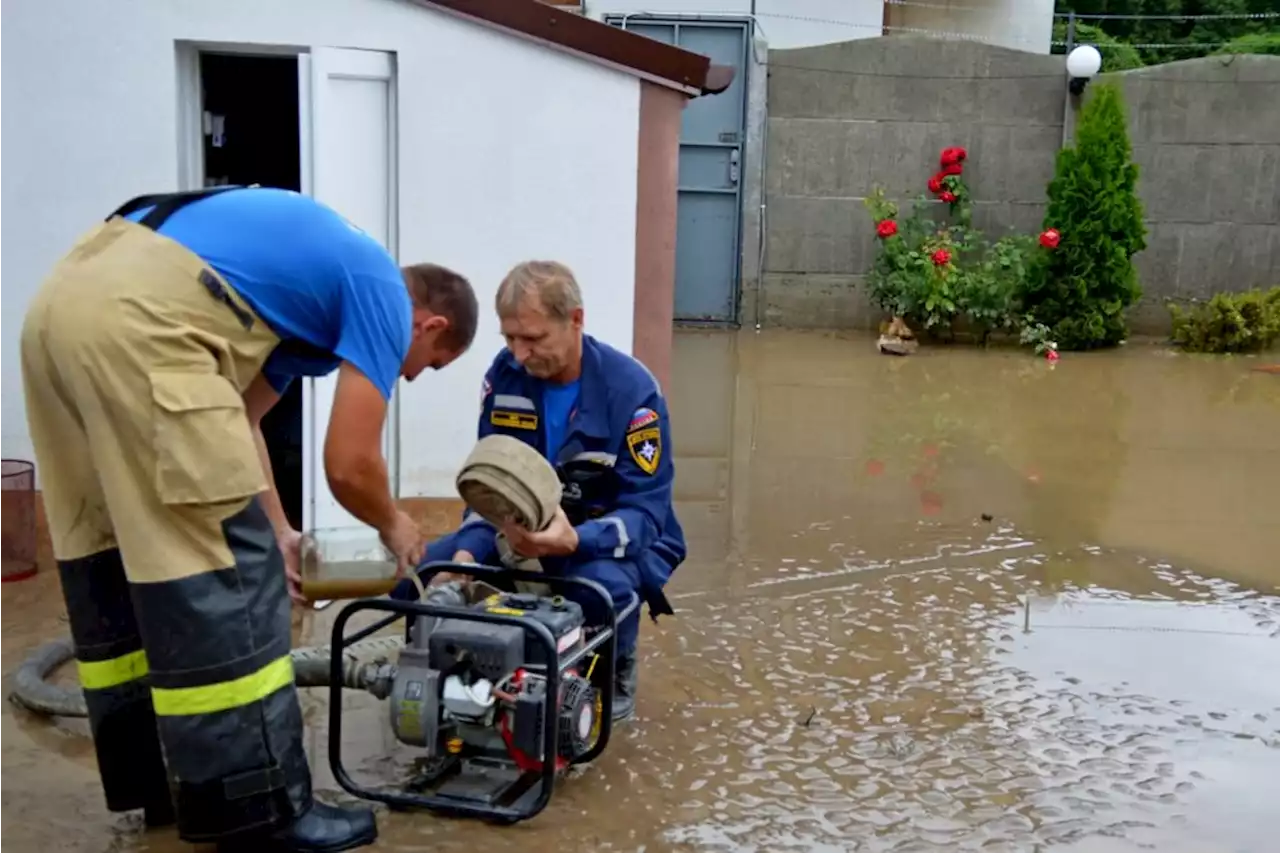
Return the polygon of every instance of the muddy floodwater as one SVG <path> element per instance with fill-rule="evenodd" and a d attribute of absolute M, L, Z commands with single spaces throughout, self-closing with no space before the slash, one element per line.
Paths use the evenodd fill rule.
<path fill-rule="evenodd" d="M 1024 353 L 930 347 L 907 359 L 877 356 L 868 338 L 779 332 L 679 333 L 671 390 L 678 496 L 692 554 L 669 587 L 678 615 L 644 628 L 638 715 L 600 760 L 566 781 L 541 817 L 512 828 L 382 811 L 379 851 L 615 851 L 1003 851 L 1271 853 L 1280 841 L 1280 524 L 1280 376 L 1249 370 L 1262 360 L 1194 358 L 1138 343 L 1108 354 L 1064 355 L 1056 367 Z M 3 721 L 3 835 L 14 851 L 174 851 L 186 849 L 170 831 L 144 833 L 138 820 L 104 812 L 83 720 L 48 723 L 5 706 Z M 32 645 L 66 631 L 54 574 L 3 588 L 3 663 L 7 677 Z M 368 784 L 386 784 L 408 769 L 413 757 L 391 739 L 378 702 L 348 693 L 344 754 L 349 771 Z M 341 798 L 326 765 L 326 701 L 305 690 L 313 764 L 321 796 Z M 333 609 L 304 619 L 304 642 L 322 639 Z"/>

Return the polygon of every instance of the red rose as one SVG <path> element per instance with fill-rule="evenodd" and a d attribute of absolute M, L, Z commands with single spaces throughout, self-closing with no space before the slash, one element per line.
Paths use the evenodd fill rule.
<path fill-rule="evenodd" d="M 1042 246 L 1048 249 L 1054 249 L 1058 247 L 1061 237 L 1060 232 L 1056 229 L 1047 229 L 1039 236 L 1039 241 Z"/>
<path fill-rule="evenodd" d="M 967 151 L 962 147 L 955 146 L 943 149 L 940 159 L 941 165 L 944 167 L 957 165 L 967 158 Z"/>
<path fill-rule="evenodd" d="M 944 165 L 941 175 L 946 176 L 960 176 L 963 172 L 963 168 L 959 162 Z"/>
<path fill-rule="evenodd" d="M 942 182 L 944 176 L 940 173 L 928 179 L 928 189 L 936 195 L 942 191 L 943 187 Z"/>
<path fill-rule="evenodd" d="M 958 199 L 953 192 L 947 191 L 943 191 L 940 196 L 941 200 L 946 203 L 953 203 Z"/>
<path fill-rule="evenodd" d="M 946 249 L 937 249 L 932 255 L 932 260 L 935 265 L 939 266 L 943 266 L 949 263 L 951 259 L 951 253 Z"/>
<path fill-rule="evenodd" d="M 898 227 L 896 221 L 892 219 L 885 219 L 877 223 L 877 232 L 879 237 L 886 239 L 895 235 L 898 231 Z"/>

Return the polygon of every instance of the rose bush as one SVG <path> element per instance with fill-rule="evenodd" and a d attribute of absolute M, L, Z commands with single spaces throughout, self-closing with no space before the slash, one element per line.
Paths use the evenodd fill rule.
<path fill-rule="evenodd" d="M 1052 228 L 1035 237 L 1011 234 L 991 244 L 972 224 L 972 197 L 963 176 L 968 154 L 964 147 L 946 147 L 939 156 L 939 169 L 925 183 L 936 202 L 920 195 L 906 216 L 878 187 L 866 203 L 879 237 L 876 261 L 867 279 L 872 299 L 887 313 L 902 317 L 931 334 L 951 337 L 960 322 L 967 323 L 985 344 L 992 332 L 1014 332 L 1035 321 L 1024 317 L 1017 295 L 1032 263 L 1056 248 L 1062 236 Z M 1054 343 L 1038 336 L 1028 344 L 1056 350 Z M 946 215 L 940 222 L 936 215 L 940 202 Z"/>

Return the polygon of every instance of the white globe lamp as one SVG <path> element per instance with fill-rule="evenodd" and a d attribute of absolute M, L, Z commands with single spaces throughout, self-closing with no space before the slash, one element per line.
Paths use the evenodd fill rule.
<path fill-rule="evenodd" d="M 1070 79 L 1069 88 L 1073 95 L 1081 95 L 1090 80 L 1097 75 L 1101 68 L 1102 58 L 1097 48 L 1092 45 L 1080 45 L 1072 50 L 1066 61 L 1067 72 Z"/>

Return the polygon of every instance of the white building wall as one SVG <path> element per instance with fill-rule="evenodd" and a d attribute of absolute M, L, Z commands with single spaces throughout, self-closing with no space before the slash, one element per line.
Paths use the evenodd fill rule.
<path fill-rule="evenodd" d="M 898 28 L 967 35 L 987 43 L 1039 53 L 1048 53 L 1054 1 L 1050 0 L 911 0 L 888 4 L 880 0 L 690 0 L 585 0 L 586 13 L 595 17 L 629 13 L 755 15 L 761 33 L 771 49 L 788 49 L 881 36 L 884 31 L 887 4 L 890 35 Z"/>
<path fill-rule="evenodd" d="M 926 5 L 921 5 L 891 4 L 889 10 L 889 33 L 918 30 L 951 34 L 998 46 L 1042 54 L 1049 54 L 1055 0 L 929 0 Z"/>
<path fill-rule="evenodd" d="M 754 9 L 759 32 L 771 49 L 786 49 L 879 36 L 882 32 L 884 0 L 585 0 L 586 14 L 602 19 L 606 14 L 644 13 L 659 14 L 750 15 Z"/>
<path fill-rule="evenodd" d="M 4 157 L 3 203 L 2 420 L 3 455 L 31 459 L 21 388 L 17 341 L 27 305 L 42 276 L 83 231 L 133 194 L 178 188 L 178 76 L 175 41 L 350 47 L 397 52 L 398 73 L 399 256 L 403 263 L 430 260 L 456 268 L 471 278 L 482 306 L 480 327 L 473 351 L 447 369 L 401 386 L 401 496 L 454 496 L 453 477 L 473 442 L 482 374 L 502 343 L 491 307 L 497 284 L 511 264 L 533 257 L 560 259 L 575 269 L 583 284 L 590 332 L 626 350 L 632 346 L 639 83 L 635 77 L 454 17 L 389 0 L 222 0 L 216 2 L 44 0 L 6 5 L 2 34 Z"/>

